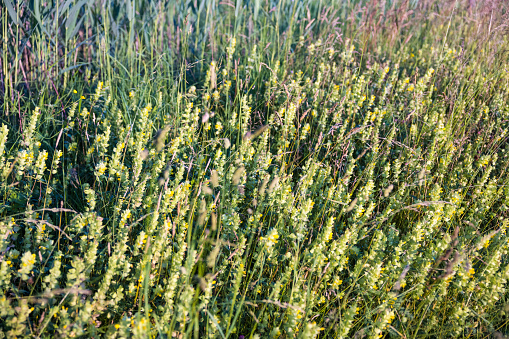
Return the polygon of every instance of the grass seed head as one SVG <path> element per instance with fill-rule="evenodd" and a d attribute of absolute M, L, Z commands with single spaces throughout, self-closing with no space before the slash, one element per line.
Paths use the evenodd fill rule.
<path fill-rule="evenodd" d="M 345 211 L 347 213 L 353 210 L 355 207 L 358 200 L 357 196 L 350 204 Z"/>
<path fill-rule="evenodd" d="M 162 150 L 165 144 L 165 140 L 168 132 L 170 128 L 170 126 L 168 125 L 162 129 L 158 130 L 154 139 L 154 143 L 155 147 L 158 152 Z"/>
<path fill-rule="evenodd" d="M 272 193 L 276 187 L 279 182 L 279 176 L 275 176 L 271 183 L 270 184 L 267 190 L 268 193 Z"/>
<path fill-rule="evenodd" d="M 384 197 L 388 197 L 392 191 L 394 187 L 393 183 L 392 185 L 391 183 L 384 191 Z"/>
<path fill-rule="evenodd" d="M 229 149 L 231 145 L 230 140 L 228 138 L 224 138 L 224 145 L 225 149 Z"/>
<path fill-rule="evenodd" d="M 235 185 L 239 185 L 241 176 L 244 172 L 245 168 L 244 166 L 240 166 L 234 173 L 232 179 L 232 183 Z"/>
<path fill-rule="evenodd" d="M 215 188 L 219 186 L 219 180 L 218 173 L 214 168 L 211 172 L 211 176 L 210 180 L 213 186 L 213 188 Z"/>

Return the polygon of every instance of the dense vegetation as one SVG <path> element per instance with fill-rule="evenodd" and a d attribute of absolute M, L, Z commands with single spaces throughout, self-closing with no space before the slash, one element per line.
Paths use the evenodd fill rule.
<path fill-rule="evenodd" d="M 361 338 L 493 337 L 508 335 L 509 221 L 508 141 L 509 113 L 507 9 L 505 2 L 459 1 L 389 1 L 385 2 L 301 0 L 289 1 L 134 1 L 62 0 L 25 2 L 6 0 L 0 6 L 2 35 L 0 89 L 0 337 L 266 338 Z"/>

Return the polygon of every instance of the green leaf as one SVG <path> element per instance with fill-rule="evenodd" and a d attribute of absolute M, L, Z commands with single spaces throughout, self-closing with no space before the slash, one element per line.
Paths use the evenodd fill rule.
<path fill-rule="evenodd" d="M 258 18 L 258 14 L 260 7 L 261 0 L 255 0 L 254 9 L 254 21 L 256 22 Z"/>
<path fill-rule="evenodd" d="M 133 5 L 130 0 L 128 0 L 127 2 L 126 0 L 127 12 L 127 16 L 129 21 L 131 22 L 134 18 L 134 14 L 135 8 L 134 10 Z"/>
<path fill-rule="evenodd" d="M 79 63 L 61 70 L 59 73 L 59 75 L 61 75 L 73 69 L 78 68 L 82 66 L 85 66 L 91 64 L 89 63 Z"/>
<path fill-rule="evenodd" d="M 37 21 L 42 28 L 42 23 L 40 9 L 40 0 L 34 0 L 34 15 Z"/>
<path fill-rule="evenodd" d="M 20 23 L 20 20 L 19 22 L 18 17 L 11 0 L 5 0 L 4 2 L 6 6 L 12 21 L 17 25 L 21 24 Z"/>
<path fill-rule="evenodd" d="M 84 15 L 83 18 L 82 16 L 76 25 L 75 23 L 75 26 L 73 30 L 71 31 L 66 31 L 66 40 L 69 40 L 70 37 L 77 35 L 79 28 L 80 28 L 85 17 Z M 68 32 L 70 32 L 69 37 L 67 36 Z"/>
<path fill-rule="evenodd" d="M 61 18 L 68 10 L 70 6 L 70 4 L 75 0 L 67 0 L 64 4 L 59 10 L 59 18 Z"/>

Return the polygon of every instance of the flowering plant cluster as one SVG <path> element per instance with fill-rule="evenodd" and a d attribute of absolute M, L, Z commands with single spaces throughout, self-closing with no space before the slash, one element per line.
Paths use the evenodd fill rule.
<path fill-rule="evenodd" d="M 205 62 L 174 70 L 165 57 L 145 56 L 144 43 L 158 48 L 165 16 L 155 20 L 154 36 L 136 37 L 138 57 L 130 52 L 120 71 L 108 55 L 103 73 L 66 85 L 56 94 L 26 105 L 23 115 L 5 115 L 0 126 L 0 332 L 7 337 L 60 337 L 105 336 L 117 338 L 253 338 L 446 337 L 483 336 L 507 329 L 509 262 L 509 172 L 509 73 L 499 70 L 508 66 L 507 60 L 465 59 L 469 47 L 452 41 L 439 45 L 430 37 L 390 52 L 364 46 L 351 36 L 308 34 L 314 23 L 305 17 L 285 33 L 291 35 L 282 46 L 269 46 L 262 36 L 252 41 L 236 29 L 225 37 L 215 54 L 205 55 Z M 186 21 L 179 48 L 198 48 L 188 38 L 195 26 Z M 290 55 L 273 58 L 280 48 Z M 247 14 L 238 5 L 234 17 Z M 449 27 L 435 25 L 438 33 Z M 130 78 L 119 76 L 130 69 Z"/>

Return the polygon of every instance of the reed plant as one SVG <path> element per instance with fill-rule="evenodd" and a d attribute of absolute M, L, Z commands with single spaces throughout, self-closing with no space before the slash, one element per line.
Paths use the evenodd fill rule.
<path fill-rule="evenodd" d="M 509 81 L 507 47 L 507 6 L 504 2 L 442 1 L 223 1 L 21 1 L 5 0 L 1 6 L 2 45 L 0 83 L 0 337 L 219 338 L 401 338 L 498 337 L 508 336 L 509 210 Z"/>

